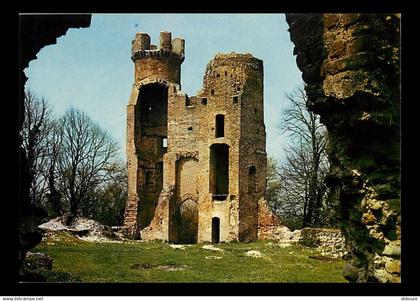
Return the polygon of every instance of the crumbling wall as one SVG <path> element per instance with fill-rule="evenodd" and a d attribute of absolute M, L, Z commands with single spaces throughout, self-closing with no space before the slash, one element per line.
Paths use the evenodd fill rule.
<path fill-rule="evenodd" d="M 267 201 L 263 198 L 261 198 L 258 203 L 258 240 L 275 239 L 282 239 L 284 235 L 283 234 L 285 226 L 281 222 L 280 218 L 274 214 Z"/>
<path fill-rule="evenodd" d="M 170 203 L 173 203 L 174 199 L 175 186 L 169 186 L 164 188 L 161 192 L 159 196 L 158 203 L 152 220 L 149 225 L 140 231 L 140 237 L 144 240 L 160 240 L 167 241 L 169 236 L 169 230 L 170 228 L 168 224 L 169 218 L 169 207 Z"/>
<path fill-rule="evenodd" d="M 309 108 L 321 116 L 321 121 L 328 128 L 330 145 L 329 153 L 332 170 L 327 179 L 328 184 L 339 201 L 338 217 L 347 245 L 346 265 L 344 269 L 344 278 L 354 282 L 400 282 L 400 241 L 401 237 L 400 220 L 400 73 L 399 56 L 400 44 L 399 37 L 400 21 L 398 15 L 388 14 L 316 14 L 312 15 L 286 14 L 291 39 L 295 46 L 296 61 L 305 82 Z"/>
<path fill-rule="evenodd" d="M 341 229 L 327 228 L 304 228 L 299 232 L 301 233 L 299 241 L 300 244 L 309 247 L 313 248 L 319 252 L 324 255 L 335 257 L 342 257 L 345 253 L 345 239 L 340 230 Z"/>

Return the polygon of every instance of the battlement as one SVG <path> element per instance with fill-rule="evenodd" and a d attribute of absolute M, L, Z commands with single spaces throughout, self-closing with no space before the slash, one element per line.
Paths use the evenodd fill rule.
<path fill-rule="evenodd" d="M 172 57 L 181 60 L 181 63 L 184 59 L 185 45 L 185 40 L 181 38 L 176 38 L 172 39 L 171 32 L 160 32 L 159 47 L 151 44 L 151 40 L 149 34 L 138 32 L 135 38 L 132 42 L 132 60 L 135 61 L 139 59 L 147 58 L 168 57 Z"/>

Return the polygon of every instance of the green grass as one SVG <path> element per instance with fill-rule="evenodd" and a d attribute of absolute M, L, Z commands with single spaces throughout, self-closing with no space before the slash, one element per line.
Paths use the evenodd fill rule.
<path fill-rule="evenodd" d="M 311 250 L 298 245 L 282 248 L 274 242 L 261 241 L 250 243 L 222 243 L 215 246 L 224 250 L 223 252 L 202 249 L 203 244 L 190 245 L 184 250 L 173 249 L 167 243 L 159 242 L 134 242 L 121 244 L 109 243 L 93 243 L 81 241 L 66 234 L 60 234 L 61 241 L 46 240 L 36 247 L 34 252 L 42 252 L 53 257 L 53 272 L 64 275 L 72 275 L 62 279 L 75 279 L 85 282 L 236 282 L 346 282 L 342 276 L 343 260 L 326 261 L 308 258 L 309 255 L 317 255 Z M 251 250 L 258 250 L 264 255 L 260 258 L 245 256 L 245 252 Z M 172 270 L 158 269 L 162 265 L 184 266 L 184 270 Z M 206 256 L 218 256 L 222 259 L 206 259 Z M 49 281 L 60 281 L 60 277 L 51 277 Z"/>

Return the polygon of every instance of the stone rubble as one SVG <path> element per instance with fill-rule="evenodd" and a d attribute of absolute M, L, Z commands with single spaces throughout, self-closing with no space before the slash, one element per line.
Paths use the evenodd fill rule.
<path fill-rule="evenodd" d="M 110 227 L 103 225 L 96 221 L 89 219 L 81 217 L 76 217 L 70 226 L 65 225 L 63 221 L 65 217 L 60 216 L 45 223 L 38 226 L 41 229 L 45 231 L 44 237 L 55 236 L 50 232 L 58 232 L 63 231 L 71 233 L 76 237 L 81 240 L 90 242 L 105 243 L 123 243 L 124 239 L 121 233 L 113 231 Z"/>
<path fill-rule="evenodd" d="M 245 256 L 253 257 L 257 258 L 261 258 L 263 256 L 261 252 L 257 250 L 249 250 L 251 251 L 247 251 L 245 254 Z"/>
<path fill-rule="evenodd" d="M 222 252 L 224 252 L 224 250 L 213 246 L 214 245 L 203 245 L 201 248 L 203 249 L 215 251 Z"/>

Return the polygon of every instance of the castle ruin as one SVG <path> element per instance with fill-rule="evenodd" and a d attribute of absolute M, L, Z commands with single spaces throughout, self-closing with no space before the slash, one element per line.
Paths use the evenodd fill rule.
<path fill-rule="evenodd" d="M 239 241 L 253 241 L 262 233 L 264 226 L 278 222 L 265 203 L 264 196 L 266 185 L 266 138 L 263 111 L 263 62 L 249 54 L 217 54 L 207 67 L 204 77 L 202 90 L 195 96 L 189 97 L 180 88 L 181 65 L 184 60 L 185 41 L 179 37 L 172 40 L 170 32 L 160 32 L 160 47 L 150 44 L 149 34 L 138 33 L 132 43 L 132 59 L 135 65 L 135 80 L 127 109 L 128 198 L 124 224 L 129 235 L 145 240 L 156 239 L 180 243 Z"/>

